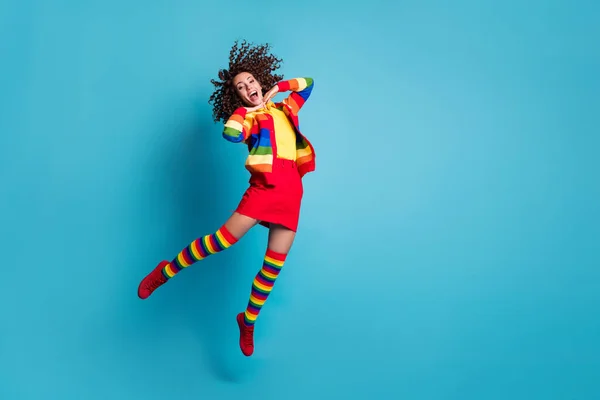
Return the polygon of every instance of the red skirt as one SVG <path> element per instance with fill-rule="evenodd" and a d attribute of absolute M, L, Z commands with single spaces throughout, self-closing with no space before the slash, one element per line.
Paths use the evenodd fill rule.
<path fill-rule="evenodd" d="M 298 224 L 303 193 L 302 181 L 295 162 L 290 160 L 275 158 L 273 165 L 273 171 L 270 175 L 268 184 L 258 177 L 250 177 L 250 186 L 245 192 L 236 210 L 238 213 L 258 220 L 261 225 L 268 227 L 272 224 L 280 224 L 296 233 Z"/>

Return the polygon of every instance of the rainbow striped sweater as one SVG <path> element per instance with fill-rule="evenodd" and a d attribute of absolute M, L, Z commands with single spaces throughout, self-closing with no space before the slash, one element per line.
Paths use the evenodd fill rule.
<path fill-rule="evenodd" d="M 249 153 L 245 165 L 251 174 L 267 174 L 271 172 L 274 157 L 277 153 L 276 142 L 274 134 L 274 123 L 271 116 L 260 111 L 252 112 L 247 112 L 244 107 L 240 107 L 232 115 L 225 124 L 222 137 L 231 142 L 248 144 Z M 273 104 L 286 114 L 296 129 L 296 162 L 301 176 L 315 170 L 315 151 L 308 139 L 300 132 L 299 125 L 298 113 L 311 94 L 314 84 L 312 78 L 296 78 L 277 82 L 279 92 L 292 91 L 290 95 L 280 102 Z"/>

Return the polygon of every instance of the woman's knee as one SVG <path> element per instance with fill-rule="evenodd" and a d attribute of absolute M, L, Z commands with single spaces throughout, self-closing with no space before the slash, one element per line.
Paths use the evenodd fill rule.
<path fill-rule="evenodd" d="M 287 254 L 290 250 L 293 244 L 295 237 L 296 233 L 293 231 L 285 227 L 280 225 L 272 224 L 269 231 L 269 235 L 268 248 L 272 251 L 283 254 Z"/>
<path fill-rule="evenodd" d="M 256 219 L 243 215 L 235 211 L 226 222 L 225 226 L 230 233 L 239 240 L 243 236 L 253 227 L 259 222 Z"/>

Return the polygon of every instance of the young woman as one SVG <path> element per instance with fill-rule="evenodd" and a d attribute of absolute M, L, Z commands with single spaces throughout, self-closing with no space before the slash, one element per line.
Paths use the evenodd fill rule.
<path fill-rule="evenodd" d="M 315 152 L 312 145 L 299 129 L 298 113 L 313 90 L 313 80 L 309 78 L 297 78 L 283 81 L 283 76 L 274 73 L 279 67 L 282 60 L 269 53 L 269 44 L 254 46 L 244 41 L 240 45 L 236 40 L 230 52 L 229 67 L 219 71 L 219 80 L 210 80 L 216 88 L 209 101 L 213 106 L 214 122 L 225 121 L 223 136 L 229 142 L 246 144 L 249 152 L 244 166 L 250 173 L 249 187 L 244 194 L 236 210 L 216 232 L 198 238 L 186 247 L 171 261 L 163 260 L 140 282 L 137 295 L 142 299 L 148 298 L 153 292 L 183 269 L 209 256 L 220 252 L 234 245 L 253 227 L 258 224 L 269 228 L 268 241 L 262 266 L 254 279 L 246 309 L 236 317 L 240 333 L 240 347 L 244 355 L 249 356 L 254 352 L 253 333 L 256 319 L 274 285 L 293 243 L 297 229 L 303 193 L 302 179 L 305 174 L 315 170 Z M 284 100 L 275 104 L 271 99 L 279 92 L 291 92 Z"/>

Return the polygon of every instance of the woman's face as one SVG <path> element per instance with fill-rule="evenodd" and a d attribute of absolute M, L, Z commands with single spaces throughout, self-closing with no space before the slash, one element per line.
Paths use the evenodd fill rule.
<path fill-rule="evenodd" d="M 260 84 L 253 76 L 253 75 L 247 72 L 243 72 L 238 74 L 234 77 L 233 84 L 236 92 L 242 101 L 244 103 L 248 106 L 257 106 L 263 104 L 263 99 L 262 88 Z"/>

